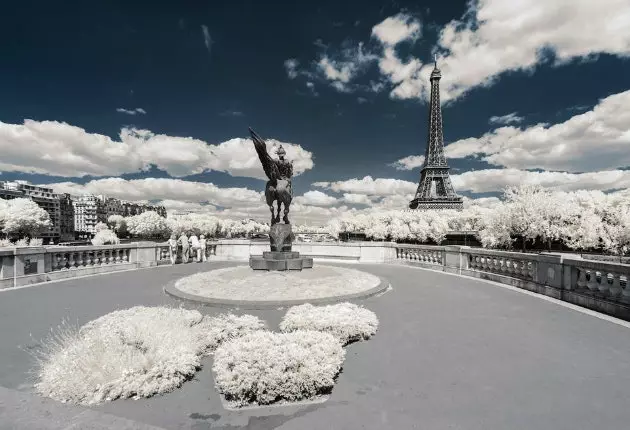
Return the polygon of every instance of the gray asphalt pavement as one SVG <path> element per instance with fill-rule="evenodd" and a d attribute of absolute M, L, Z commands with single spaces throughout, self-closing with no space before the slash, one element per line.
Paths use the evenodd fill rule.
<path fill-rule="evenodd" d="M 122 428 L 112 420 L 120 419 L 125 428 L 204 429 L 480 429 L 568 429 L 628 429 L 630 418 L 630 329 L 541 299 L 486 282 L 403 266 L 385 265 L 351 265 L 390 280 L 394 290 L 359 302 L 376 313 L 381 323 L 374 339 L 348 346 L 347 359 L 329 400 L 322 404 L 229 411 L 224 409 L 213 385 L 210 357 L 196 377 L 172 393 L 143 400 L 119 400 L 92 408 L 69 409 L 52 401 L 45 401 L 31 394 L 33 361 L 29 351 L 64 319 L 81 324 L 115 310 L 138 305 L 180 304 L 162 292 L 162 286 L 176 278 L 203 270 L 234 265 L 227 262 L 170 266 L 65 281 L 0 293 L 0 387 L 0 422 L 0 428 Z M 18 427 L 14 419 L 30 401 L 41 407 L 33 409 L 33 423 Z M 284 310 L 245 311 L 265 318 L 276 329 Z M 67 421 L 79 414 L 86 423 L 91 418 L 94 426 Z M 225 310 L 201 307 L 202 313 L 217 313 Z M 198 308 L 186 302 L 186 308 Z"/>

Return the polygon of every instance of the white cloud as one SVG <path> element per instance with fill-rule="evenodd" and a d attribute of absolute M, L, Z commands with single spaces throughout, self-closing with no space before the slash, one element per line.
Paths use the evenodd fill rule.
<path fill-rule="evenodd" d="M 342 83 L 348 83 L 353 73 L 353 65 L 350 63 L 339 63 L 332 60 L 325 56 L 323 56 L 318 63 L 318 66 L 324 74 L 327 79 L 333 81 L 338 81 Z"/>
<path fill-rule="evenodd" d="M 524 118 L 520 116 L 518 116 L 516 112 L 512 112 L 512 113 L 506 115 L 500 116 L 493 116 L 489 119 L 489 123 L 492 124 L 503 124 L 505 125 L 514 123 L 518 123 L 522 122 Z"/>
<path fill-rule="evenodd" d="M 211 53 L 211 49 L 214 42 L 211 36 L 210 36 L 208 27 L 205 25 L 201 25 L 202 32 L 204 40 L 204 45 L 205 45 L 208 52 L 209 53 Z"/>
<path fill-rule="evenodd" d="M 320 191 L 316 190 L 312 190 L 307 192 L 302 196 L 296 197 L 294 201 L 301 204 L 306 205 L 321 206 L 323 207 L 335 205 L 338 201 L 338 199 L 334 197 Z"/>
<path fill-rule="evenodd" d="M 349 204 L 354 205 L 358 204 L 363 205 L 370 205 L 374 202 L 368 195 L 364 194 L 348 193 L 343 193 L 343 201 Z"/>
<path fill-rule="evenodd" d="M 388 165 L 397 169 L 395 170 L 412 170 L 423 165 L 425 160 L 425 156 L 421 155 L 411 155 L 398 160 L 395 162 Z"/>
<path fill-rule="evenodd" d="M 407 196 L 416 192 L 417 184 L 403 180 L 387 178 L 380 178 L 374 179 L 370 176 L 366 176 L 361 179 L 354 179 L 332 182 L 317 182 L 312 184 L 313 186 L 331 190 L 337 192 L 341 192 L 357 194 L 364 194 L 368 196 L 377 196 L 382 197 L 394 195 L 403 195 Z"/>
<path fill-rule="evenodd" d="M 456 175 L 451 175 L 453 185 L 456 191 L 470 191 L 474 193 L 480 193 L 502 191 L 505 187 L 523 184 L 539 185 L 565 191 L 573 191 L 583 189 L 607 191 L 615 189 L 630 188 L 630 170 L 614 170 L 585 173 L 549 172 L 538 172 L 513 169 L 487 169 L 483 170 L 471 171 Z"/>
<path fill-rule="evenodd" d="M 445 102 L 461 97 L 474 88 L 492 85 L 502 74 L 512 71 L 531 71 L 541 64 L 549 62 L 551 52 L 555 59 L 554 66 L 559 66 L 576 59 L 590 59 L 599 54 L 608 54 L 623 57 L 630 56 L 630 5 L 627 0 L 602 0 L 595 2 L 588 0 L 522 0 L 507 2 L 503 0 L 479 0 L 469 2 L 469 8 L 461 19 L 449 22 L 440 31 L 436 50 L 439 54 L 438 64 L 442 72 L 441 99 Z M 371 36 L 380 42 L 382 49 L 378 56 L 368 53 L 364 55 L 368 63 L 378 60 L 379 70 L 391 86 L 390 97 L 397 99 L 426 98 L 430 91 L 429 76 L 434 66 L 432 61 L 426 63 L 414 57 L 401 58 L 397 50 L 399 43 L 416 41 L 421 36 L 422 24 L 414 18 L 402 13 L 387 18 L 373 27 Z M 348 81 L 341 81 L 344 88 L 354 84 L 357 73 L 350 73 Z M 335 70 L 343 72 L 340 64 Z"/>
<path fill-rule="evenodd" d="M 179 179 L 163 178 L 149 178 L 128 180 L 120 178 L 105 178 L 90 181 L 84 184 L 65 182 L 46 184 L 59 193 L 68 193 L 76 195 L 85 194 L 105 195 L 116 198 L 134 201 L 145 200 L 174 200 L 188 202 L 207 202 L 211 204 L 226 207 L 256 205 L 266 205 L 263 201 L 263 193 L 245 188 L 221 188 L 211 183 L 187 181 Z"/>
<path fill-rule="evenodd" d="M 288 59 L 284 61 L 284 66 L 288 76 L 291 79 L 295 79 L 298 75 L 297 66 L 298 68 L 299 62 L 295 59 Z"/>
<path fill-rule="evenodd" d="M 236 138 L 216 145 L 210 145 L 203 141 L 189 137 L 178 137 L 156 134 L 146 130 L 123 128 L 117 141 L 100 134 L 86 132 L 81 128 L 54 121 L 35 121 L 26 119 L 23 125 L 0 122 L 0 170 L 74 177 L 89 175 L 98 176 L 118 175 L 146 170 L 153 164 L 173 176 L 178 177 L 201 173 L 207 170 L 223 171 L 233 175 L 266 179 L 252 143 L 249 139 Z M 298 145 L 267 139 L 268 149 L 273 155 L 273 147 L 281 143 L 286 150 L 288 159 L 294 161 L 294 174 L 298 175 L 313 167 L 312 154 Z"/>
<path fill-rule="evenodd" d="M 131 115 L 142 114 L 146 114 L 146 112 L 145 110 L 141 108 L 129 109 L 121 108 L 117 108 L 116 111 L 120 113 L 123 113 Z"/>
<path fill-rule="evenodd" d="M 523 0 L 512 2 L 501 0 L 482 0 L 470 4 L 470 8 L 462 20 L 451 21 L 441 31 L 438 43 L 440 51 L 445 53 L 439 63 L 443 76 L 441 83 L 442 101 L 459 98 L 472 88 L 491 85 L 501 74 L 508 71 L 531 70 L 547 59 L 542 53 L 545 49 L 554 53 L 557 65 L 563 64 L 575 58 L 589 58 L 596 54 L 605 53 L 624 57 L 630 55 L 630 5 L 626 0 L 602 0 L 595 3 L 589 0 Z M 420 85 L 429 86 L 428 77 L 433 65 L 424 65 L 420 73 L 421 79 Z M 407 80 L 398 85 L 415 85 Z M 416 76 L 410 76 L 409 81 L 417 80 Z"/>
<path fill-rule="evenodd" d="M 349 46 L 344 49 L 335 57 L 331 57 L 326 54 L 322 55 L 317 63 L 317 72 L 334 88 L 340 92 L 351 92 L 355 89 L 348 85 L 350 81 L 366 68 L 370 63 L 374 62 L 377 58 L 374 54 L 365 51 L 363 43 L 360 43 L 356 46 Z"/>
<path fill-rule="evenodd" d="M 245 115 L 243 113 L 242 111 L 234 110 L 226 110 L 220 113 L 221 116 L 240 117 Z"/>
<path fill-rule="evenodd" d="M 400 12 L 398 15 L 386 18 L 386 19 L 372 28 L 372 36 L 377 38 L 383 44 L 392 46 L 406 40 L 410 40 L 414 41 L 421 35 L 421 26 L 420 22 L 411 16 Z"/>
<path fill-rule="evenodd" d="M 630 90 L 603 99 L 590 111 L 574 116 L 563 123 L 553 125 L 539 124 L 523 129 L 511 126 L 499 128 L 480 137 L 463 139 L 446 146 L 445 153 L 448 158 L 461 158 L 469 156 L 481 156 L 484 161 L 494 165 L 520 169 L 540 169 L 578 172 L 602 170 L 630 166 Z"/>

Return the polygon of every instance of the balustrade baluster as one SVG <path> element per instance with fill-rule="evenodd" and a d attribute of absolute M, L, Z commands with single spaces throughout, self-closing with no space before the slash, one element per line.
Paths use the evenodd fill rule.
<path fill-rule="evenodd" d="M 621 295 L 622 289 L 622 287 L 620 281 L 620 277 L 619 275 L 614 273 L 610 273 L 609 275 L 611 279 L 611 282 L 609 286 L 609 293 L 612 299 L 613 298 L 617 298 Z"/>
<path fill-rule="evenodd" d="M 594 293 L 594 292 L 598 291 L 598 287 L 596 277 L 595 271 L 591 270 L 587 270 L 587 286 L 588 290 Z"/>
<path fill-rule="evenodd" d="M 69 255 L 69 269 L 76 269 L 75 264 L 75 254 L 74 252 L 70 252 Z"/>
<path fill-rule="evenodd" d="M 62 258 L 61 253 L 57 253 L 53 254 L 53 270 L 56 271 L 61 270 L 62 268 L 61 264 L 62 262 Z"/>
<path fill-rule="evenodd" d="M 506 269 L 505 269 L 508 275 L 512 275 L 513 273 L 513 263 L 511 259 L 506 259 Z"/>
<path fill-rule="evenodd" d="M 576 284 L 578 288 L 578 289 L 582 289 L 586 288 L 587 285 L 586 270 L 581 268 L 578 268 L 578 279 Z"/>
<path fill-rule="evenodd" d="M 121 249 L 116 249 L 114 250 L 115 258 L 115 263 L 117 264 L 121 263 L 120 250 Z"/>
<path fill-rule="evenodd" d="M 130 250 L 125 248 L 123 256 L 123 261 L 126 263 L 130 262 L 129 261 L 129 254 Z"/>
<path fill-rule="evenodd" d="M 619 282 L 622 288 L 621 296 L 621 300 L 626 303 L 630 303 L 630 285 L 628 281 L 628 277 L 627 275 L 625 276 L 619 275 Z"/>
<path fill-rule="evenodd" d="M 599 282 L 598 289 L 599 293 L 603 294 L 604 295 L 609 292 L 609 286 L 607 273 L 600 272 L 596 272 L 596 278 L 599 277 Z"/>

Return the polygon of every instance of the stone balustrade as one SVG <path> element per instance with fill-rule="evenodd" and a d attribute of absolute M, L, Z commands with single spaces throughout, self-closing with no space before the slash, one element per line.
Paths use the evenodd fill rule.
<path fill-rule="evenodd" d="M 396 254 L 396 259 L 402 262 L 423 263 L 431 265 L 442 265 L 444 260 L 443 255 L 444 251 L 444 247 L 437 246 L 417 245 L 409 245 L 397 244 L 395 248 Z"/>
<path fill-rule="evenodd" d="M 495 281 L 549 296 L 625 319 L 630 321 L 630 289 L 628 285 L 630 265 L 599 261 L 585 260 L 550 254 L 532 254 L 473 248 L 462 246 L 433 246 L 400 244 L 385 242 L 340 242 L 336 243 L 295 243 L 293 249 L 306 257 L 310 257 L 317 261 L 337 261 L 361 263 L 380 263 L 409 265 Z M 164 243 L 133 243 L 119 245 L 65 247 L 57 246 L 14 248 L 0 248 L 0 289 L 72 277 L 170 264 L 168 244 Z M 207 243 L 206 254 L 210 260 L 241 261 L 245 264 L 251 255 L 261 255 L 269 246 L 268 242 L 243 240 L 220 240 Z"/>

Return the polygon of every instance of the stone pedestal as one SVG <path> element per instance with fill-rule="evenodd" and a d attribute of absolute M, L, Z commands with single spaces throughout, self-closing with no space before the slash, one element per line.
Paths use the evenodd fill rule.
<path fill-rule="evenodd" d="M 292 232 L 291 224 L 278 224 L 271 225 L 269 236 L 270 236 L 270 241 L 271 251 L 284 252 L 291 251 L 292 243 L 294 236 Z"/>
<path fill-rule="evenodd" d="M 270 245 L 271 251 L 264 252 L 262 256 L 251 256 L 249 262 L 250 267 L 255 270 L 275 270 L 279 271 L 290 270 L 300 270 L 313 267 L 313 258 L 300 257 L 299 253 L 291 251 L 292 243 L 294 237 L 290 224 L 274 224 L 270 229 Z"/>

